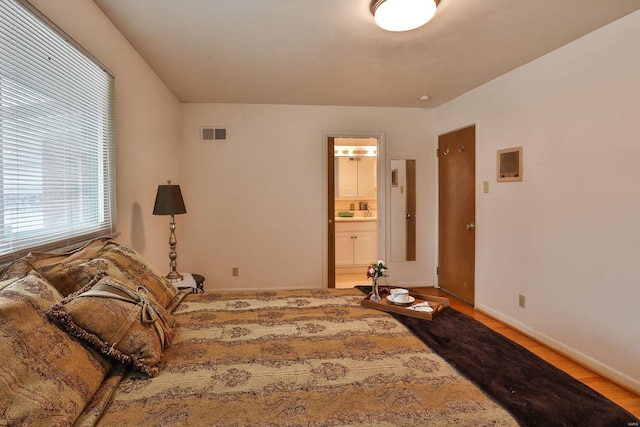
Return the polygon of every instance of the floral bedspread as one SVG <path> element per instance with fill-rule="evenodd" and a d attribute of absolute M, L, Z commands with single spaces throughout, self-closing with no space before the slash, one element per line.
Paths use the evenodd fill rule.
<path fill-rule="evenodd" d="M 161 359 L 160 373 L 154 378 L 116 366 L 76 424 L 107 426 L 139 425 L 156 426 L 238 426 L 423 425 L 517 425 L 511 416 L 415 337 L 402 325 L 386 313 L 359 306 L 363 295 L 357 290 L 317 290 L 262 292 L 188 294 L 173 313 L 178 323 L 176 337 Z"/>

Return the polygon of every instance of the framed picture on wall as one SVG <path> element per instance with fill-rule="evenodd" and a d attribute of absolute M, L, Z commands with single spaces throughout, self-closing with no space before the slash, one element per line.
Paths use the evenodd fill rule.
<path fill-rule="evenodd" d="M 391 178 L 392 184 L 391 182 L 392 187 L 397 187 L 398 185 L 398 169 L 392 169 L 392 175 L 391 173 L 392 180 Z"/>
<path fill-rule="evenodd" d="M 499 150 L 497 153 L 497 182 L 507 182 L 522 181 L 523 173 L 523 146 Z"/>

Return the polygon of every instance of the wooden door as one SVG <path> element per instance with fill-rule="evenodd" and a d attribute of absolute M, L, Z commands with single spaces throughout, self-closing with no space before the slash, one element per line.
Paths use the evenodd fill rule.
<path fill-rule="evenodd" d="M 327 284 L 328 288 L 335 288 L 335 273 L 336 269 L 335 256 L 335 186 L 334 163 L 334 155 L 335 137 L 329 137 L 327 141 L 327 161 L 328 179 L 327 212 L 328 224 L 327 229 L 328 234 L 327 238 L 328 266 L 328 280 Z"/>
<path fill-rule="evenodd" d="M 439 193 L 439 233 L 438 284 L 444 290 L 474 305 L 475 287 L 474 279 L 475 275 L 475 125 L 439 136 L 438 137 Z"/>
<path fill-rule="evenodd" d="M 405 217 L 406 221 L 406 261 L 416 261 L 416 175 L 416 160 L 406 160 L 406 213 Z"/>

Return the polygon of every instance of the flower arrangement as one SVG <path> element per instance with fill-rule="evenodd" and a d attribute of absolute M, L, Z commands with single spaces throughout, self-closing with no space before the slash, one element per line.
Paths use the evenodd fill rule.
<path fill-rule="evenodd" d="M 377 279 L 381 277 L 388 277 L 387 268 L 382 260 L 378 260 L 378 262 L 370 265 L 367 270 L 367 278 L 373 278 L 373 284 L 372 293 L 369 297 L 370 301 L 379 302 L 381 301 L 381 297 L 379 295 Z"/>
<path fill-rule="evenodd" d="M 378 262 L 370 265 L 367 270 L 367 278 L 373 278 L 375 282 L 380 277 L 387 277 L 388 275 L 386 272 L 388 268 L 387 268 L 382 260 L 378 260 Z"/>

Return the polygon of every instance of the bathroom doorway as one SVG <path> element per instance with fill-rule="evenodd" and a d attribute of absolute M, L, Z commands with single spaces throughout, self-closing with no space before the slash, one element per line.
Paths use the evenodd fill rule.
<path fill-rule="evenodd" d="M 371 136 L 328 137 L 328 213 L 328 241 L 329 287 L 348 288 L 360 284 L 367 284 L 366 267 L 380 258 L 381 240 L 380 221 L 382 204 L 379 189 L 384 188 L 384 167 L 380 165 L 380 138 Z"/>

